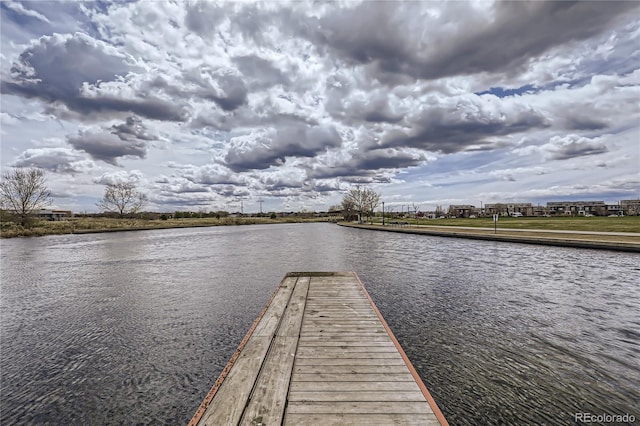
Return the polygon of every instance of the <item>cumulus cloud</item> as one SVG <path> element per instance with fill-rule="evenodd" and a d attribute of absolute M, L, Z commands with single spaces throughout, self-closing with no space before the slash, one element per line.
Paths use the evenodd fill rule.
<path fill-rule="evenodd" d="M 573 134 L 562 137 L 560 136 L 552 136 L 548 144 L 543 145 L 540 149 L 545 152 L 550 159 L 557 160 L 564 160 L 577 157 L 596 155 L 608 152 L 607 146 L 598 138 L 592 139 Z"/>
<path fill-rule="evenodd" d="M 100 160 L 112 165 L 118 165 L 118 158 L 126 157 L 131 158 L 145 158 L 147 151 L 147 146 L 145 141 L 136 139 L 121 139 L 117 134 L 101 132 L 89 131 L 81 131 L 76 135 L 67 137 L 68 142 L 76 149 L 87 153 L 96 160 Z"/>
<path fill-rule="evenodd" d="M 186 8 L 185 23 L 188 29 L 201 36 L 206 38 L 210 38 L 215 34 L 217 27 L 223 20 L 225 16 L 225 9 L 211 2 L 207 1 L 198 1 L 196 2 L 187 3 Z"/>
<path fill-rule="evenodd" d="M 431 105 L 407 117 L 410 130 L 392 129 L 385 134 L 381 146 L 392 147 L 410 147 L 422 149 L 428 151 L 448 154 L 471 149 L 480 149 L 484 146 L 492 144 L 490 138 L 501 137 L 547 127 L 548 123 L 543 114 L 523 105 L 497 105 L 486 97 L 469 96 L 449 99 L 442 103 Z"/>
<path fill-rule="evenodd" d="M 137 158 L 142 159 L 146 157 L 149 142 L 158 139 L 156 135 L 150 133 L 140 118 L 133 116 L 129 116 L 122 124 L 115 124 L 108 128 L 100 129 L 89 129 L 81 130 L 75 135 L 67 136 L 67 142 L 76 149 L 88 153 L 93 159 L 103 161 L 106 163 L 117 166 L 119 158 Z"/>
<path fill-rule="evenodd" d="M 94 179 L 94 183 L 104 185 L 123 183 L 141 184 L 144 180 L 144 174 L 139 170 L 118 170 L 114 171 L 106 172 L 99 176 Z"/>
<path fill-rule="evenodd" d="M 233 58 L 233 62 L 237 65 L 239 71 L 251 81 L 250 85 L 252 89 L 264 89 L 277 84 L 290 85 L 290 79 L 270 61 L 255 55 L 247 55 Z"/>
<path fill-rule="evenodd" d="M 440 4 L 437 9 L 429 7 L 429 3 L 412 2 L 399 7 L 395 2 L 382 1 L 374 3 L 363 2 L 347 9 L 334 9 L 320 18 L 309 18 L 305 24 L 297 24 L 298 33 L 311 39 L 320 47 L 326 46 L 350 63 L 369 65 L 374 76 L 385 81 L 385 74 L 405 74 L 415 78 L 434 79 L 450 76 L 494 72 L 515 71 L 524 67 L 531 59 L 557 46 L 586 39 L 598 34 L 615 24 L 618 19 L 639 6 L 631 2 L 504 2 L 471 4 L 455 2 Z"/>
<path fill-rule="evenodd" d="M 150 141 L 157 140 L 157 136 L 148 133 L 147 128 L 143 125 L 142 120 L 135 116 L 129 116 L 123 124 L 115 125 L 111 126 L 112 133 L 118 136 L 122 140 L 129 140 L 136 139 L 146 141 Z"/>
<path fill-rule="evenodd" d="M 257 169 L 266 169 L 273 165 L 283 164 L 286 157 L 312 157 L 326 149 L 340 146 L 341 139 L 335 128 L 331 126 L 316 126 L 312 127 L 293 124 L 289 126 L 282 126 L 276 131 L 272 130 L 256 132 L 248 138 L 231 138 L 231 146 L 225 158 L 226 165 L 236 172 Z"/>
<path fill-rule="evenodd" d="M 55 173 L 70 174 L 74 174 L 88 172 L 95 168 L 95 164 L 79 152 L 68 148 L 58 147 L 56 148 L 38 148 L 28 149 L 19 155 L 13 165 L 17 167 L 38 167 Z"/>
<path fill-rule="evenodd" d="M 51 36 L 44 36 L 30 46 L 21 54 L 18 62 L 11 69 L 14 82 L 3 82 L 6 88 L 13 93 L 46 98 L 52 100 L 72 98 L 78 95 L 80 89 L 85 82 L 92 84 L 102 81 L 114 81 L 118 76 L 123 77 L 134 67 L 130 59 L 111 46 L 101 41 L 94 39 L 83 33 L 76 33 L 72 35 L 55 34 Z"/>
<path fill-rule="evenodd" d="M 10 79 L 1 79 L 0 88 L 2 93 L 40 99 L 54 105 L 51 111 L 57 111 L 56 104 L 60 104 L 81 116 L 108 112 L 125 113 L 129 112 L 155 119 L 180 121 L 184 119 L 184 108 L 152 96 L 145 98 L 132 97 L 117 93 L 100 91 L 104 87 L 111 87 L 107 83 L 122 85 L 129 73 L 140 71 L 132 57 L 121 52 L 113 46 L 80 32 L 74 34 L 43 36 L 26 49 L 12 66 Z"/>
<path fill-rule="evenodd" d="M 184 178 L 193 183 L 204 185 L 235 185 L 242 186 L 247 185 L 247 180 L 246 176 L 237 174 L 228 168 L 220 164 L 208 164 L 200 167 L 190 166 L 182 168 L 180 175 Z"/>

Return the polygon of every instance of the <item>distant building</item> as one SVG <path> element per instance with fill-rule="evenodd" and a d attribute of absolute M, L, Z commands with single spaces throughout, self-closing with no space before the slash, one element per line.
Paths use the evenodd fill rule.
<path fill-rule="evenodd" d="M 622 208 L 619 204 L 610 204 L 606 205 L 606 215 L 612 215 L 623 216 L 624 212 Z"/>
<path fill-rule="evenodd" d="M 547 202 L 547 211 L 550 215 L 559 216 L 563 215 L 582 216 L 589 214 L 600 216 L 604 216 L 613 213 L 608 213 L 610 207 L 603 202 L 605 201 L 560 201 L 558 202 Z M 613 211 L 613 206 L 611 208 Z"/>
<path fill-rule="evenodd" d="M 504 216 L 511 215 L 514 213 L 520 213 L 524 216 L 532 216 L 534 211 L 531 203 L 497 203 L 493 204 L 485 204 L 485 210 L 486 214 L 491 215 L 496 214 Z"/>
<path fill-rule="evenodd" d="M 533 208 L 531 203 L 509 203 L 511 204 L 507 204 L 507 208 L 508 214 L 516 213 L 520 213 L 524 216 L 533 216 Z"/>
<path fill-rule="evenodd" d="M 492 204 L 485 204 L 485 205 L 484 209 L 486 214 L 492 216 L 495 214 L 502 215 L 508 215 L 507 211 L 506 204 L 499 203 L 496 203 Z"/>
<path fill-rule="evenodd" d="M 472 215 L 476 215 L 477 211 L 476 207 L 472 205 L 450 205 L 449 210 L 449 216 L 455 216 L 459 218 L 467 218 Z"/>
<path fill-rule="evenodd" d="M 73 217 L 73 213 L 70 211 L 56 210 L 52 210 L 43 209 L 34 212 L 33 216 L 37 218 L 46 220 L 55 221 L 65 220 Z"/>
<path fill-rule="evenodd" d="M 625 215 L 632 216 L 640 215 L 640 199 L 633 200 L 620 200 L 620 207 L 622 211 Z"/>

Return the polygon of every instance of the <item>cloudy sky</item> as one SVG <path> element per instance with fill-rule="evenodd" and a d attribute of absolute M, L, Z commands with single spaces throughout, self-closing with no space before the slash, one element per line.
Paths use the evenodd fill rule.
<path fill-rule="evenodd" d="M 150 198 L 149 210 L 231 210 L 258 211 L 260 199 L 264 210 L 322 210 L 339 203 L 345 191 L 359 183 L 379 190 L 388 205 L 418 204 L 423 211 L 442 205 L 516 201 L 538 203 L 569 199 L 615 201 L 640 197 L 640 13 L 639 2 L 462 2 L 249 2 L 125 1 L 119 2 L 1 1 L 1 168 L 37 166 L 46 169 L 56 208 L 94 212 L 108 182 L 131 181 Z"/>

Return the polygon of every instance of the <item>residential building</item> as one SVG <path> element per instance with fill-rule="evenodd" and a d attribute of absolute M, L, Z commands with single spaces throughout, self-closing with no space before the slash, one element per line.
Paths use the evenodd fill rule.
<path fill-rule="evenodd" d="M 485 210 L 486 214 L 490 215 L 497 214 L 504 216 L 510 215 L 513 213 L 520 213 L 524 216 L 532 216 L 534 211 L 531 203 L 498 203 L 494 204 L 485 204 Z"/>
<path fill-rule="evenodd" d="M 558 202 L 547 202 L 547 210 L 549 214 L 557 216 L 562 215 L 572 215 L 574 216 L 591 214 L 601 216 L 608 215 L 608 206 L 602 201 L 560 201 Z"/>
<path fill-rule="evenodd" d="M 467 218 L 472 215 L 476 215 L 476 207 L 472 205 L 450 205 L 449 210 L 449 216 L 455 216 L 459 218 Z"/>
<path fill-rule="evenodd" d="M 620 205 L 621 209 L 625 215 L 632 216 L 640 215 L 640 199 L 630 200 L 621 200 Z"/>
<path fill-rule="evenodd" d="M 41 209 L 41 210 L 34 212 L 34 216 L 38 218 L 52 221 L 56 221 L 65 220 L 73 217 L 73 213 L 71 211 L 55 210 Z"/>

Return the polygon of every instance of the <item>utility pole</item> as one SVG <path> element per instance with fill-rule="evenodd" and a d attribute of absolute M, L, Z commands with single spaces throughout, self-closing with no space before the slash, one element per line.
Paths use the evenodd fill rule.
<path fill-rule="evenodd" d="M 241 200 L 241 215 L 243 215 L 243 200 Z"/>
<path fill-rule="evenodd" d="M 262 205 L 264 201 L 263 199 L 259 199 L 258 201 L 260 205 L 260 214 L 262 214 L 263 213 L 262 209 Z"/>
<path fill-rule="evenodd" d="M 382 224 L 384 227 L 385 223 L 385 203 L 386 202 L 382 201 Z"/>

